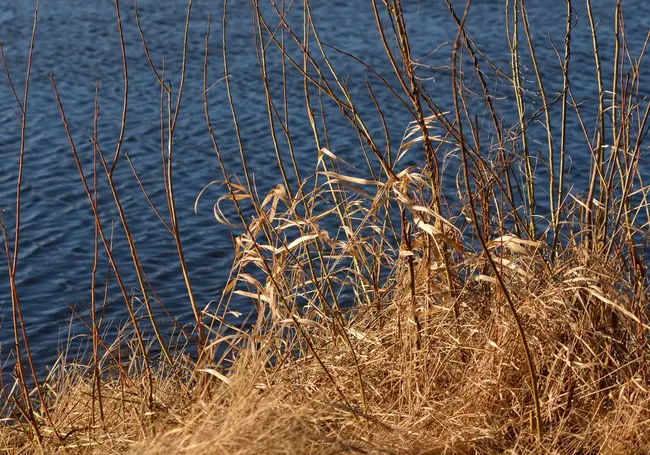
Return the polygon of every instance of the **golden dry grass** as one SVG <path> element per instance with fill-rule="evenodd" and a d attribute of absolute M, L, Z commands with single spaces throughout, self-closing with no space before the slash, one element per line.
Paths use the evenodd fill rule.
<path fill-rule="evenodd" d="M 554 137 L 547 122 L 548 148 L 549 182 L 540 182 L 531 174 L 528 130 L 541 125 L 507 124 L 495 103 L 515 102 L 522 113 L 530 113 L 513 78 L 514 98 L 495 99 L 484 79 L 491 65 L 465 31 L 464 18 L 450 8 L 459 29 L 452 56 L 454 112 L 442 112 L 416 76 L 400 6 L 381 12 L 392 19 L 392 36 L 377 14 L 378 28 L 404 92 L 397 95 L 414 118 L 397 147 L 368 129 L 325 52 L 306 1 L 303 6 L 305 30 L 312 41 L 309 49 L 288 24 L 283 24 L 286 41 L 280 42 L 259 9 L 255 17 L 259 42 L 276 46 L 305 87 L 305 102 L 318 153 L 311 177 L 300 176 L 293 149 L 272 135 L 283 183 L 260 195 L 246 165 L 246 149 L 241 142 L 242 181 L 227 169 L 212 131 L 207 96 L 203 98 L 208 129 L 224 175 L 224 193 L 215 206 L 215 217 L 236 232 L 232 273 L 218 306 L 200 315 L 185 273 L 189 301 L 197 319 L 198 344 L 171 357 L 170 341 L 157 331 L 147 347 L 140 329 L 157 330 L 152 316 L 146 325 L 134 313 L 129 331 L 108 347 L 92 326 L 93 355 L 88 364 L 63 363 L 35 392 L 27 391 L 25 376 L 20 377 L 0 433 L 0 447 L 12 453 L 372 454 L 633 454 L 650 452 L 650 390 L 647 361 L 649 287 L 647 268 L 648 188 L 639 169 L 649 109 L 638 97 L 638 72 L 611 101 L 624 115 L 608 116 L 602 98 L 598 100 L 599 123 L 593 138 L 585 131 L 585 150 L 591 151 L 589 186 L 585 191 L 572 195 L 562 180 L 567 177 L 566 122 Z M 330 132 L 316 123 L 315 111 L 326 119 L 320 97 L 329 99 L 359 138 L 368 169 L 359 172 L 326 146 Z M 170 230 L 179 249 L 180 266 L 187 272 L 178 235 L 171 183 L 172 145 L 163 141 L 169 173 L 165 182 L 170 210 Z M 252 327 L 244 329 L 244 318 L 229 306 L 233 297 L 247 299 L 256 310 Z M 271 129 L 281 124 L 291 146 L 290 135 L 275 104 L 288 103 L 286 96 L 279 102 L 267 91 Z M 443 160 L 456 162 L 454 187 L 442 188 Z M 560 103 L 581 119 L 566 78 Z M 417 150 L 424 152 L 423 165 L 404 167 L 398 160 Z M 549 206 L 543 219 L 535 209 L 541 188 L 548 188 Z M 268 85 L 265 46 L 259 46 L 263 82 Z M 512 74 L 519 73 L 519 49 L 512 45 Z M 130 347 L 130 364 L 114 358 L 124 345 Z M 515 1 L 513 14 L 526 20 L 523 2 Z M 487 119 L 484 133 L 476 132 L 478 111 Z M 173 137 L 172 109 L 162 127 Z M 161 97 L 172 101 L 172 90 L 162 86 Z M 386 36 L 401 44 L 392 52 Z M 302 63 L 291 59 L 297 50 L 305 57 Z M 103 162 L 111 189 L 118 193 Z M 132 250 L 134 267 L 142 265 Z M 152 346 L 164 354 L 154 359 Z M 224 80 L 231 102 L 230 81 Z M 233 106 L 233 123 L 240 134 Z"/>
<path fill-rule="evenodd" d="M 51 411 L 57 431 L 66 436 L 62 445 L 44 425 L 42 453 L 215 453 L 219 454 L 382 453 L 418 454 L 567 453 L 646 453 L 650 448 L 648 407 L 650 403 L 645 375 L 645 346 L 638 336 L 639 326 L 630 310 L 630 290 L 616 274 L 617 263 L 604 263 L 578 247 L 565 251 L 561 269 L 544 274 L 531 256 L 526 262 L 532 277 L 522 280 L 520 271 L 506 274 L 536 362 L 544 429 L 542 441 L 537 439 L 525 360 L 513 320 L 492 284 L 468 284 L 455 299 L 438 300 L 426 287 L 426 271 L 419 269 L 417 296 L 421 327 L 421 349 L 415 349 L 414 324 L 408 319 L 408 281 L 400 282 L 380 315 L 362 304 L 351 312 L 346 330 L 357 357 L 365 393 L 365 413 L 351 349 L 342 338 L 315 320 L 302 320 L 321 363 L 282 330 L 248 335 L 230 370 L 219 377 L 202 372 L 211 382 L 201 385 L 203 392 L 189 391 L 193 398 L 185 394 L 175 376 L 160 374 L 155 381 L 154 405 L 143 406 L 141 378 L 131 385 L 116 381 L 103 383 L 104 420 L 101 424 L 95 404 L 95 426 L 88 427 L 92 414 L 91 386 L 78 369 L 65 374 L 57 381 Z M 4 447 L 24 447 L 23 452 L 40 451 L 25 440 L 25 435 L 5 427 L 0 433 Z M 279 342 L 294 343 L 293 350 L 303 349 L 303 355 L 286 357 L 272 365 L 268 362 Z M 435 283 L 442 277 L 432 274 L 427 278 Z M 458 306 L 458 317 L 454 316 L 453 305 Z"/>

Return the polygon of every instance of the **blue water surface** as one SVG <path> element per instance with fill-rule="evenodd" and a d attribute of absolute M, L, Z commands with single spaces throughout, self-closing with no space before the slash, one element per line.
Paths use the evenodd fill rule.
<path fill-rule="evenodd" d="M 73 308 L 87 320 L 94 246 L 94 221 L 63 125 L 48 74 L 53 72 L 86 176 L 92 182 L 92 146 L 95 82 L 99 81 L 99 142 L 111 161 L 116 147 L 122 110 L 123 84 L 122 58 L 114 3 L 109 0 L 41 0 L 28 103 L 27 135 L 22 193 L 21 234 L 17 284 L 32 348 L 40 367 L 52 363 L 66 338 Z M 175 139 L 174 182 L 181 236 L 198 303 L 203 308 L 220 297 L 234 256 L 232 231 L 216 222 L 211 208 L 224 189 L 214 184 L 203 195 L 194 214 L 195 199 L 205 185 L 222 177 L 203 114 L 203 65 L 209 12 L 213 14 L 208 81 L 212 125 L 230 171 L 242 177 L 238 146 L 225 88 L 222 49 L 223 0 L 194 0 L 189 33 L 185 87 Z M 151 210 L 123 154 L 128 153 L 154 202 L 166 216 L 160 145 L 160 89 L 146 59 L 131 2 L 122 1 L 121 8 L 129 76 L 127 122 L 121 156 L 114 178 L 143 263 L 155 290 L 168 309 L 182 324 L 193 320 L 173 238 Z M 256 47 L 251 2 L 247 0 L 228 1 L 227 50 L 233 97 L 250 166 L 261 194 L 281 182 L 272 145 Z M 413 57 L 425 65 L 419 73 L 433 98 L 444 110 L 452 110 L 450 66 L 451 46 L 458 30 L 443 1 L 403 1 Z M 397 83 L 380 40 L 370 1 L 312 1 L 312 14 L 322 40 L 367 61 L 397 89 Z M 160 70 L 165 59 L 165 78 L 177 92 L 183 52 L 183 37 L 187 3 L 180 0 L 139 0 L 139 10 L 153 60 Z M 329 48 L 325 49 L 348 86 L 370 128 L 384 147 L 382 126 L 364 84 L 370 81 L 385 113 L 395 147 L 409 123 L 409 114 L 363 65 Z M 21 136 L 15 100 L 4 75 L 0 75 L 0 208 L 13 245 L 16 183 Z M 547 91 L 552 99 L 562 88 L 562 75 L 552 41 L 562 52 L 565 23 L 565 1 L 526 1 Z M 17 92 L 22 97 L 35 1 L 2 1 L 0 8 L 0 36 Z M 509 73 L 509 55 L 506 37 L 505 1 L 476 0 L 470 11 L 467 24 L 478 44 L 498 67 Z M 575 2 L 577 20 L 573 33 L 571 79 L 576 99 L 587 102 L 584 114 L 593 126 L 596 89 L 591 36 L 584 2 Z M 290 128 L 303 175 L 313 174 L 318 153 L 307 118 L 301 78 L 289 64 Z M 99 203 L 106 232 L 115 231 L 114 252 L 130 293 L 138 286 L 132 262 L 104 175 L 100 172 Z M 334 107 L 327 103 L 331 151 L 363 170 L 365 161 L 353 129 Z M 650 25 L 650 6 L 646 1 L 625 1 L 628 45 L 633 56 L 640 52 Z M 605 76 L 611 75 L 615 0 L 594 0 L 594 13 L 598 26 Z M 589 174 L 589 152 L 575 118 L 570 121 L 571 184 L 579 191 Z M 0 332 L 3 362 L 13 347 L 10 289 L 6 261 L 0 261 L 0 312 L 4 320 Z M 113 277 L 105 316 L 106 326 L 119 327 L 128 317 Z M 268 67 L 273 93 L 280 100 L 282 69 L 277 51 L 270 45 Z M 302 31 L 302 2 L 297 2 L 288 13 L 288 21 Z M 100 254 L 98 286 L 103 290 L 108 270 L 105 254 Z M 533 68 L 524 66 L 525 86 L 536 91 Z M 279 24 L 269 1 L 261 4 L 272 26 Z M 544 150 L 545 136 L 541 128 L 535 133 L 536 147 Z M 425 158 L 415 150 L 404 164 L 419 164 Z M 243 314 L 251 311 L 251 303 L 244 300 L 233 303 Z M 460 15 L 465 3 L 454 1 Z M 544 165 L 538 164 L 539 176 L 545 175 Z M 82 325 L 75 322 L 76 332 L 83 333 Z M 453 168 L 447 177 L 454 181 Z"/>

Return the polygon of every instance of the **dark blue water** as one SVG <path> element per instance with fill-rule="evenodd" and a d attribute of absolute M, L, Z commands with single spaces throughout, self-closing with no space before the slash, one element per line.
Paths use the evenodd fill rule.
<path fill-rule="evenodd" d="M 123 91 L 122 66 L 114 3 L 108 0 L 41 0 L 28 107 L 27 138 L 22 199 L 22 228 L 17 283 L 32 347 L 41 368 L 55 359 L 60 340 L 66 336 L 73 306 L 84 317 L 89 304 L 94 234 L 93 216 L 81 183 L 50 83 L 49 72 L 54 74 L 87 178 L 92 176 L 92 138 L 95 82 L 99 80 L 100 98 L 99 142 L 111 158 L 119 135 Z M 194 200 L 205 185 L 222 177 L 203 116 L 203 56 L 208 13 L 213 13 L 208 84 L 213 127 L 230 171 L 242 177 L 237 143 L 223 80 L 221 1 L 194 1 L 188 47 L 186 85 L 175 138 L 175 187 L 181 235 L 199 307 L 205 307 L 221 296 L 233 256 L 231 231 L 216 222 L 211 209 L 224 189 L 215 184 L 205 192 L 194 215 Z M 269 133 L 265 100 L 253 34 L 251 6 L 247 0 L 230 0 L 228 11 L 228 53 L 234 100 L 250 165 L 261 194 L 281 182 Z M 130 83 L 128 114 L 123 151 L 130 155 L 155 204 L 166 214 L 160 150 L 159 87 L 145 58 L 131 1 L 121 5 Z M 191 310 L 172 238 L 153 213 L 141 191 L 124 156 L 117 166 L 115 181 L 142 260 L 154 288 L 170 312 L 182 322 L 191 322 Z M 451 110 L 450 54 L 457 29 L 443 2 L 404 1 L 414 58 L 427 65 L 419 72 L 433 98 L 444 109 Z M 382 46 L 369 2 L 321 1 L 312 2 L 312 12 L 323 41 L 350 52 L 370 64 L 398 88 Z M 179 0 L 140 0 L 139 7 L 151 54 L 157 66 L 166 61 L 166 79 L 177 89 L 180 75 L 186 2 Z M 347 84 L 371 131 L 379 138 L 384 134 L 364 84 L 370 81 L 387 118 L 394 148 L 411 119 L 403 108 L 362 65 L 330 49 L 328 53 L 338 72 L 347 77 Z M 12 94 L 3 75 L 0 79 L 0 204 L 7 227 L 14 226 L 14 203 L 20 144 L 20 127 Z M 562 75 L 549 39 L 562 49 L 566 9 L 563 1 L 527 1 L 528 10 L 550 99 L 562 89 Z M 22 95 L 35 1 L 3 1 L 0 7 L 0 35 L 17 91 Z M 508 73 L 509 56 L 505 31 L 504 2 L 481 0 L 473 3 L 467 24 L 484 52 Z M 589 100 L 583 113 L 593 127 L 596 87 L 589 23 L 583 3 L 575 6 L 578 20 L 573 36 L 572 82 L 577 100 Z M 289 67 L 290 125 L 303 176 L 313 174 L 317 153 L 306 115 L 302 84 L 297 72 Z M 104 176 L 100 171 L 100 208 L 107 233 L 114 220 L 114 251 L 129 290 L 138 287 L 128 248 Z M 363 170 L 365 162 L 354 131 L 340 113 L 326 101 L 332 151 Z M 640 51 L 650 24 L 650 5 L 638 0 L 625 2 L 628 44 L 633 55 Z M 606 77 L 611 73 L 615 1 L 593 1 Z M 572 185 L 577 192 L 586 186 L 589 152 L 573 117 L 571 124 Z M 3 360 L 12 348 L 11 303 L 6 261 L 0 261 L 1 346 Z M 128 316 L 112 278 L 105 318 L 116 328 Z M 273 93 L 280 96 L 281 68 L 276 50 L 269 49 L 269 71 Z M 301 32 L 301 5 L 294 5 L 287 19 Z M 99 288 L 104 286 L 108 265 L 101 253 Z M 424 161 L 420 152 L 413 151 L 403 164 L 416 164 Z M 530 66 L 524 73 L 529 89 L 535 91 L 534 74 Z M 545 151 L 545 137 L 541 128 L 533 137 Z M 268 4 L 263 5 L 271 24 L 279 23 Z M 250 311 L 247 301 L 238 301 L 239 310 Z M 546 174 L 542 163 L 537 166 L 540 178 Z M 460 13 L 464 3 L 454 2 Z"/>

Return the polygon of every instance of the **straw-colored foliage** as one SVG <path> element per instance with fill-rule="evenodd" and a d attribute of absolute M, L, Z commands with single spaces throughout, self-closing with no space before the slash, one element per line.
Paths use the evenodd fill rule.
<path fill-rule="evenodd" d="M 51 412 L 55 427 L 65 438 L 60 444 L 45 424 L 43 452 L 96 453 L 217 453 L 221 454 L 378 453 L 428 454 L 457 453 L 643 453 L 650 449 L 647 382 L 644 376 L 645 350 L 637 334 L 644 330 L 629 311 L 633 298 L 616 272 L 617 264 L 606 264 L 577 247 L 560 260 L 565 270 L 541 271 L 533 258 L 523 261 L 532 278 L 523 280 L 516 271 L 506 275 L 537 364 L 544 430 L 542 441 L 537 440 L 524 356 L 516 327 L 493 284 L 477 281 L 465 286 L 455 298 L 439 296 L 435 286 L 443 277 L 418 266 L 417 306 L 421 329 L 421 349 L 415 349 L 415 326 L 409 316 L 408 280 L 400 280 L 380 312 L 361 305 L 349 314 L 345 329 L 354 353 L 346 340 L 319 317 L 306 315 L 298 319 L 318 359 L 295 334 L 287 335 L 288 321 L 247 336 L 229 372 L 215 375 L 206 367 L 194 372 L 208 381 L 187 393 L 174 375 L 160 373 L 154 382 L 154 403 L 145 407 L 141 388 L 146 378 L 107 382 L 102 385 L 104 417 L 101 421 L 96 398 L 93 418 L 92 382 L 73 367 L 54 384 Z M 15 429 L 2 431 L 3 445 L 23 445 L 26 436 Z M 356 369 L 359 364 L 365 397 L 365 412 Z"/>
<path fill-rule="evenodd" d="M 536 66 L 524 3 L 516 0 L 509 7 L 517 19 L 507 33 L 523 35 L 512 47 L 512 79 L 485 59 L 464 27 L 464 15 L 452 10 L 459 31 L 451 57 L 455 109 L 442 112 L 416 75 L 399 0 L 388 10 L 374 1 L 380 35 L 401 84 L 391 89 L 413 116 L 397 149 L 385 142 L 381 131 L 370 133 L 320 39 L 307 1 L 303 5 L 303 29 L 281 23 L 282 41 L 259 9 L 255 19 L 263 81 L 267 90 L 266 53 L 272 46 L 305 87 L 305 114 L 312 124 L 317 160 L 297 166 L 281 103 L 267 91 L 269 121 L 283 181 L 261 195 L 246 163 L 246 147 L 241 143 L 242 171 L 228 170 L 212 132 L 207 95 L 204 99 L 208 130 L 224 174 L 223 196 L 214 204 L 215 217 L 236 233 L 233 269 L 219 305 L 200 314 L 185 273 L 189 300 L 198 320 L 183 349 L 170 349 L 170 340 L 158 330 L 143 296 L 143 313 L 133 315 L 130 325 L 109 347 L 91 326 L 93 352 L 87 366 L 62 362 L 26 401 L 20 376 L 0 434 L 0 446 L 23 453 L 354 454 L 632 454 L 650 452 L 650 387 L 647 362 L 648 280 L 646 275 L 647 189 L 639 171 L 647 103 L 632 96 L 639 83 L 634 75 L 611 101 L 619 114 L 608 114 L 603 97 L 612 95 L 598 82 L 600 120 L 593 138 L 585 133 L 585 150 L 592 152 L 590 181 L 583 191 L 571 192 L 567 185 L 566 127 L 552 133 L 540 110 L 537 123 L 509 125 L 495 102 L 514 103 L 528 115 L 530 109 L 519 91 L 519 53 L 528 52 Z M 322 124 L 320 96 L 332 103 L 358 136 L 369 168 L 361 172 L 325 145 L 331 132 Z M 550 163 L 548 183 L 531 174 L 528 143 L 534 133 L 546 137 L 550 138 L 540 163 Z M 169 227 L 179 246 L 171 172 L 174 121 L 167 122 L 167 192 L 170 209 Z M 489 73 L 514 86 L 516 94 L 499 100 L 490 93 Z M 561 98 L 563 125 L 568 111 L 581 118 L 567 84 Z M 248 300 L 256 311 L 250 319 L 230 308 L 232 298 Z M 402 166 L 401 159 L 422 151 L 422 166 Z M 443 187 L 442 170 L 454 173 L 456 186 Z M 114 358 L 129 345 L 129 364 Z M 477 132 L 476 112 L 484 117 L 485 133 Z M 548 196 L 548 208 L 541 213 L 539 194 Z M 172 102 L 171 88 L 162 87 L 161 96 Z M 240 133 L 234 106 L 233 122 Z"/>

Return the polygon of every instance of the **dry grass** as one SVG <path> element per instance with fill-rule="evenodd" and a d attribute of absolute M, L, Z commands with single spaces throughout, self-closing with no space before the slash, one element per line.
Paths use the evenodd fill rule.
<path fill-rule="evenodd" d="M 224 195 L 215 207 L 216 218 L 237 233 L 231 279 L 217 308 L 199 316 L 184 261 L 173 199 L 172 148 L 177 108 L 172 109 L 172 89 L 161 84 L 167 139 L 163 138 L 170 230 L 177 244 L 189 300 L 197 318 L 196 360 L 190 349 L 173 354 L 148 310 L 153 342 L 163 354 L 155 360 L 141 333 L 147 328 L 124 297 L 132 316 L 130 330 L 108 347 L 92 323 L 92 358 L 87 365 L 63 364 L 26 399 L 28 381 L 20 374 L 0 437 L 0 446 L 22 453 L 113 453 L 320 454 L 348 453 L 443 454 L 615 454 L 650 453 L 650 388 L 647 364 L 648 295 L 647 262 L 647 187 L 639 170 L 647 127 L 648 102 L 640 97 L 638 74 L 614 85 L 615 116 L 605 109 L 603 81 L 599 78 L 599 121 L 592 135 L 584 126 L 584 147 L 592 153 L 589 188 L 573 195 L 567 185 L 566 116 L 572 113 L 582 122 L 580 106 L 573 101 L 568 77 L 561 98 L 562 126 L 558 138 L 551 133 L 547 102 L 535 113 L 518 91 L 519 54 L 528 51 L 536 68 L 532 41 L 520 48 L 529 32 L 523 1 L 514 1 L 510 13 L 525 25 L 513 21 L 508 39 L 522 33 L 521 42 L 511 40 L 513 79 L 495 69 L 495 75 L 515 87 L 515 98 L 494 98 L 485 79 L 493 67 L 464 30 L 465 16 L 449 9 L 459 29 L 452 56 L 454 112 L 443 112 L 426 90 L 413 63 L 399 0 L 389 11 L 373 2 L 381 38 L 401 85 L 391 89 L 413 116 L 398 148 L 368 130 L 345 85 L 332 66 L 305 1 L 300 33 L 285 23 L 277 34 L 259 9 L 255 22 L 273 142 L 283 183 L 260 195 L 246 166 L 246 147 L 240 142 L 243 178 L 239 181 L 225 165 L 212 130 L 207 96 L 204 100 L 207 126 L 224 175 Z M 278 47 L 282 61 L 304 82 L 305 101 L 318 155 L 311 177 L 300 177 L 283 105 L 289 102 L 285 91 L 279 102 L 270 94 L 266 62 L 268 45 Z M 335 105 L 357 135 L 369 167 L 361 173 L 328 149 L 328 124 L 318 125 L 314 111 L 323 114 L 322 97 Z M 541 131 L 550 140 L 541 162 L 553 164 L 543 185 L 532 172 L 528 141 Z M 234 297 L 249 299 L 257 310 L 253 328 L 242 330 L 229 302 Z M 456 187 L 442 188 L 442 160 L 457 162 Z M 520 122 L 508 125 L 497 104 L 515 102 Z M 402 168 L 400 157 L 423 151 L 424 165 Z M 119 210 L 119 199 L 100 146 L 96 154 L 104 169 Z M 538 215 L 540 188 L 548 188 L 547 219 Z M 568 26 L 562 71 L 568 74 L 571 30 Z M 135 252 L 131 253 L 140 283 L 148 281 Z M 547 119 L 545 124 L 524 123 L 527 114 Z M 485 114 L 485 132 L 478 132 L 477 112 Z M 115 357 L 129 345 L 130 364 Z M 83 180 L 91 205 L 98 197 Z M 229 219 L 220 209 L 228 204 L 236 219 Z M 132 238 L 123 213 L 119 211 L 127 238 Z M 617 37 L 617 53 L 630 50 Z M 66 127 L 64 107 L 52 79 Z M 271 3 L 281 16 L 286 5 Z M 233 123 L 241 135 L 233 102 Z M 95 210 L 99 240 L 102 221 Z M 625 26 L 618 6 L 617 25 Z M 18 295 L 14 292 L 14 306 L 19 313 Z M 377 102 L 378 117 L 386 120 Z"/>
<path fill-rule="evenodd" d="M 229 372 L 209 382 L 200 396 L 186 397 L 173 374 L 156 378 L 153 407 L 142 405 L 142 377 L 130 386 L 125 380 L 103 383 L 104 420 L 99 421 L 97 403 L 92 419 L 92 383 L 73 367 L 55 383 L 51 410 L 57 430 L 66 436 L 62 445 L 50 434 L 43 446 L 43 453 L 106 453 L 218 453 L 222 454 L 377 453 L 427 454 L 448 453 L 645 453 L 650 449 L 647 382 L 644 376 L 644 349 L 637 335 L 638 324 L 624 313 L 631 303 L 619 279 L 614 281 L 616 264 L 606 264 L 577 247 L 571 257 L 562 258 L 563 269 L 549 274 L 537 271 L 531 280 L 523 280 L 514 273 L 508 279 L 538 367 L 541 408 L 545 426 L 541 442 L 532 426 L 534 412 L 523 353 L 515 325 L 490 285 L 467 285 L 455 300 L 437 301 L 426 288 L 426 279 L 418 279 L 417 304 L 429 314 L 420 316 L 422 349 L 414 350 L 414 325 L 407 319 L 409 299 L 398 298 L 409 291 L 398 287 L 379 317 L 371 308 L 355 308 L 346 327 L 362 374 L 367 411 L 362 412 L 362 400 L 352 352 L 342 337 L 312 318 L 301 320 L 320 362 L 294 338 L 291 342 L 280 327 L 273 333 L 248 335 Z M 282 350 L 304 352 L 270 365 L 277 343 L 293 343 Z M 2 434 L 4 446 L 21 446 L 26 435 L 5 430 Z M 453 316 L 453 306 L 458 305 L 459 318 Z"/>

